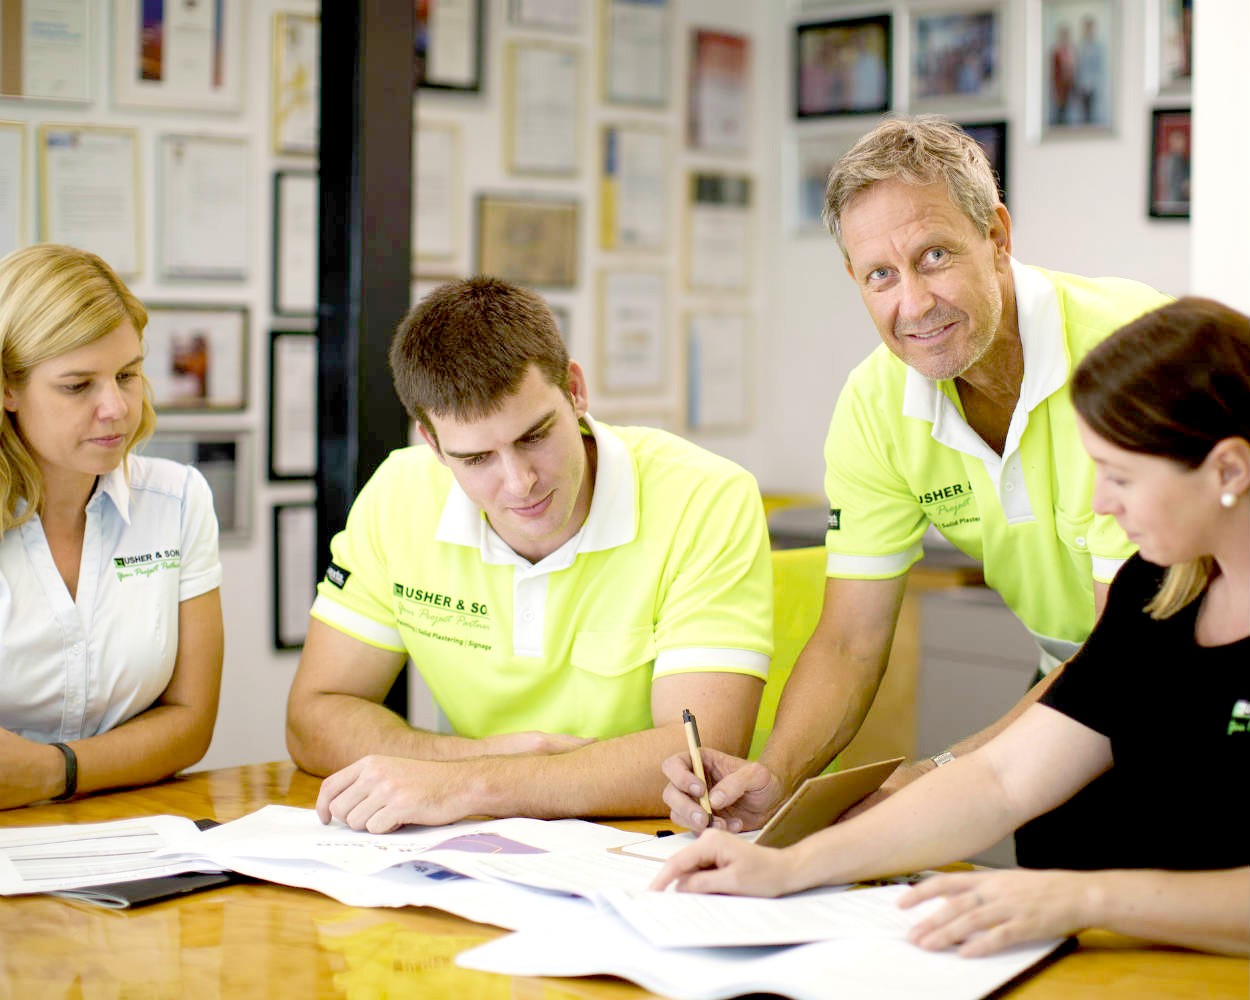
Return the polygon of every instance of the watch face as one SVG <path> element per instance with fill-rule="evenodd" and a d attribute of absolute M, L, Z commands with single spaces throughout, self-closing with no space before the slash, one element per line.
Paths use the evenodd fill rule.
<path fill-rule="evenodd" d="M 951 762 L 955 759 L 955 755 L 949 751 L 944 751 L 931 757 L 935 765 L 939 767 Z"/>

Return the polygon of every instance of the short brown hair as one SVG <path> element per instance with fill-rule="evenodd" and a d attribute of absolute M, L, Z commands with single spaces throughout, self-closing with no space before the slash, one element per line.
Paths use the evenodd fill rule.
<path fill-rule="evenodd" d="M 983 235 L 988 234 L 1000 201 L 994 173 L 982 148 L 957 125 L 938 115 L 921 115 L 913 118 L 897 117 L 888 119 L 861 138 L 834 166 L 827 183 L 823 218 L 845 256 L 841 224 L 842 214 L 855 196 L 882 181 L 897 179 L 910 185 L 921 186 L 942 182 L 947 187 L 952 203 L 968 217 Z"/>
<path fill-rule="evenodd" d="M 505 398 L 517 391 L 530 365 L 536 366 L 546 381 L 567 392 L 569 361 L 568 351 L 549 307 L 536 293 L 493 277 L 482 276 L 445 283 L 421 300 L 401 321 L 390 345 L 389 358 L 395 389 L 408 414 L 435 437 L 428 415 L 449 415 L 460 421 L 478 419 L 498 410 Z"/>
<path fill-rule="evenodd" d="M 1077 412 L 1094 433 L 1123 450 L 1165 458 L 1191 469 L 1199 467 L 1215 445 L 1231 436 L 1250 440 L 1250 318 L 1214 300 L 1188 296 L 1147 313 L 1122 327 L 1086 355 L 1071 379 L 1071 396 Z M 1168 617 L 1197 597 L 1208 584 L 1213 561 L 1205 559 L 1170 567 L 1161 592 L 1147 607 L 1155 617 Z"/>

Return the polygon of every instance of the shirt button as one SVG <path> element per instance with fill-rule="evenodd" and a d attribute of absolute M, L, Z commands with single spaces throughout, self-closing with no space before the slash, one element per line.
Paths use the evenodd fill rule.
<path fill-rule="evenodd" d="M 523 612 L 522 617 L 523 621 L 528 622 L 532 622 L 534 618 L 534 612 L 531 610 L 527 610 Z"/>
<path fill-rule="evenodd" d="M 1079 536 L 1075 538 L 1075 543 L 1077 547 L 1082 548 L 1086 548 L 1087 541 L 1085 536 Z"/>
<path fill-rule="evenodd" d="M 1006 492 L 1010 492 L 1014 491 L 1014 484 L 1010 482 L 1007 482 L 1004 487 Z"/>

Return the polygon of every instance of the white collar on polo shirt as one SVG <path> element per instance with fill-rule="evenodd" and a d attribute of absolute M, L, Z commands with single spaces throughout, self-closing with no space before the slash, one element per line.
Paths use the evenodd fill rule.
<path fill-rule="evenodd" d="M 1012 420 L 1004 455 L 1013 451 L 1023 430 L 1024 416 L 1061 387 L 1067 380 L 1070 363 L 1057 291 L 1046 277 L 1036 269 L 1021 264 L 1013 258 L 1011 262 L 1017 316 L 1024 356 L 1024 371 L 1019 402 Z M 907 367 L 903 406 L 903 415 L 929 421 L 934 425 L 933 437 L 944 443 L 960 442 L 965 430 L 970 436 L 965 451 L 987 449 L 982 441 L 967 425 L 937 382 Z"/>
<path fill-rule="evenodd" d="M 541 561 L 544 565 L 558 555 L 558 562 L 569 566 L 577 553 L 606 550 L 631 542 L 637 535 L 636 473 L 632 458 L 624 442 L 608 428 L 599 425 L 587 414 L 581 419 L 595 439 L 597 455 L 595 481 L 590 510 L 581 529 L 561 547 Z M 507 563 L 520 559 L 492 529 L 479 506 L 472 502 L 453 478 L 435 534 L 436 540 L 480 549 L 484 561 L 490 563 Z"/>
<path fill-rule="evenodd" d="M 111 500 L 114 506 L 124 523 L 130 524 L 129 504 L 131 493 L 120 463 L 114 470 L 100 477 L 95 492 L 88 502 L 88 508 L 94 503 L 102 502 L 96 499 L 102 495 L 107 495 Z"/>

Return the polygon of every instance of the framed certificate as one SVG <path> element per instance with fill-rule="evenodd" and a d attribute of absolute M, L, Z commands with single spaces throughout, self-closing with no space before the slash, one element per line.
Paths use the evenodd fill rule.
<path fill-rule="evenodd" d="M 506 165 L 510 171 L 521 174 L 567 176 L 576 174 L 578 168 L 579 130 L 579 77 L 578 50 L 572 46 L 554 43 L 514 42 L 508 47 L 505 133 Z"/>
<path fill-rule="evenodd" d="M 687 424 L 691 430 L 741 429 L 749 425 L 752 417 L 752 394 L 751 374 L 755 369 L 749 320 L 745 313 L 702 311 L 689 314 L 686 325 L 687 399 Z"/>
<path fill-rule="evenodd" d="M 0 96 L 85 102 L 91 99 L 92 68 L 90 54 L 93 11 L 100 6 L 88 0 L 0 0 Z"/>
<path fill-rule="evenodd" d="M 668 190 L 669 144 L 666 131 L 654 126 L 604 126 L 602 131 L 601 152 L 600 204 L 601 244 L 605 249 L 661 250 L 666 246 L 668 229 Z"/>
<path fill-rule="evenodd" d="M 141 204 L 139 194 L 138 130 L 134 128 L 47 124 L 39 127 L 39 158 L 40 186 L 39 239 L 76 246 L 98 253 L 118 274 L 133 277 L 141 272 Z"/>
<path fill-rule="evenodd" d="M 318 340 L 312 331 L 272 331 L 270 335 L 269 362 L 268 479 L 272 481 L 311 479 L 315 476 L 317 465 L 317 380 Z"/>
<path fill-rule="evenodd" d="M 571 32 L 580 30 L 581 24 L 583 0 L 508 0 L 508 15 L 511 23 L 525 28 Z"/>
<path fill-rule="evenodd" d="M 152 387 L 154 404 L 159 411 L 239 411 L 247 407 L 248 311 L 244 306 L 150 304 L 147 308 L 149 320 L 145 333 L 146 351 L 143 370 Z"/>
<path fill-rule="evenodd" d="M 747 37 L 699 29 L 691 33 L 687 126 L 687 140 L 692 149 L 709 152 L 746 153 L 749 141 L 750 45 Z"/>
<path fill-rule="evenodd" d="M 478 198 L 478 273 L 492 275 L 521 285 L 562 288 L 576 287 L 578 275 L 578 203 L 573 200 L 527 198 L 484 194 Z"/>
<path fill-rule="evenodd" d="M 419 121 L 413 133 L 415 182 L 412 199 L 413 221 L 412 247 L 417 269 L 428 263 L 444 263 L 455 256 L 460 225 L 460 142 L 458 126 L 451 123 L 438 123 Z"/>
<path fill-rule="evenodd" d="M 599 384 L 604 393 L 610 395 L 635 394 L 658 394 L 664 390 L 669 363 L 668 350 L 666 277 L 661 271 L 612 271 L 600 273 L 599 291 L 600 307 Z"/>
<path fill-rule="evenodd" d="M 274 174 L 273 289 L 273 312 L 282 316 L 315 316 L 318 302 L 318 242 L 319 190 L 317 173 L 311 171 L 279 171 Z"/>
<path fill-rule="evenodd" d="M 669 0 L 602 0 L 603 6 L 603 88 L 606 102 L 654 107 L 667 106 L 669 95 L 669 61 L 671 22 Z"/>
<path fill-rule="evenodd" d="M 687 282 L 692 290 L 721 291 L 744 291 L 748 289 L 750 271 L 752 180 L 746 176 L 707 172 L 690 174 L 687 220 Z"/>
<path fill-rule="evenodd" d="M 414 46 L 416 87 L 476 92 L 481 89 L 482 67 L 483 0 L 414 0 L 416 17 Z"/>
<path fill-rule="evenodd" d="M 159 221 L 158 270 L 161 277 L 172 279 L 195 278 L 243 280 L 247 278 L 251 215 L 249 193 L 250 160 L 247 140 L 239 138 L 166 135 L 159 139 L 160 216 Z"/>
<path fill-rule="evenodd" d="M 28 182 L 26 163 L 27 147 L 27 130 L 24 123 L 0 121 L 0 257 L 27 243 L 28 220 L 27 216 Z"/>
<path fill-rule="evenodd" d="M 315 595 L 317 582 L 316 561 L 316 521 L 315 504 L 311 502 L 276 504 L 273 509 L 273 645 L 276 650 L 298 649 L 304 644 L 310 609 Z"/>
<path fill-rule="evenodd" d="M 242 109 L 244 61 L 243 56 L 245 8 L 244 0 L 160 0 L 114 0 L 114 101 L 119 106 L 169 108 L 236 112 Z"/>
<path fill-rule="evenodd" d="M 252 486 L 249 471 L 251 467 L 251 432 L 243 430 L 184 430 L 159 430 L 138 449 L 145 455 L 170 459 L 196 467 L 205 477 L 211 489 L 221 542 L 245 541 L 251 534 Z"/>
<path fill-rule="evenodd" d="M 280 12 L 274 15 L 273 40 L 273 75 L 271 87 L 271 135 L 273 152 L 279 155 L 317 155 L 319 139 L 320 20 L 316 15 Z"/>

